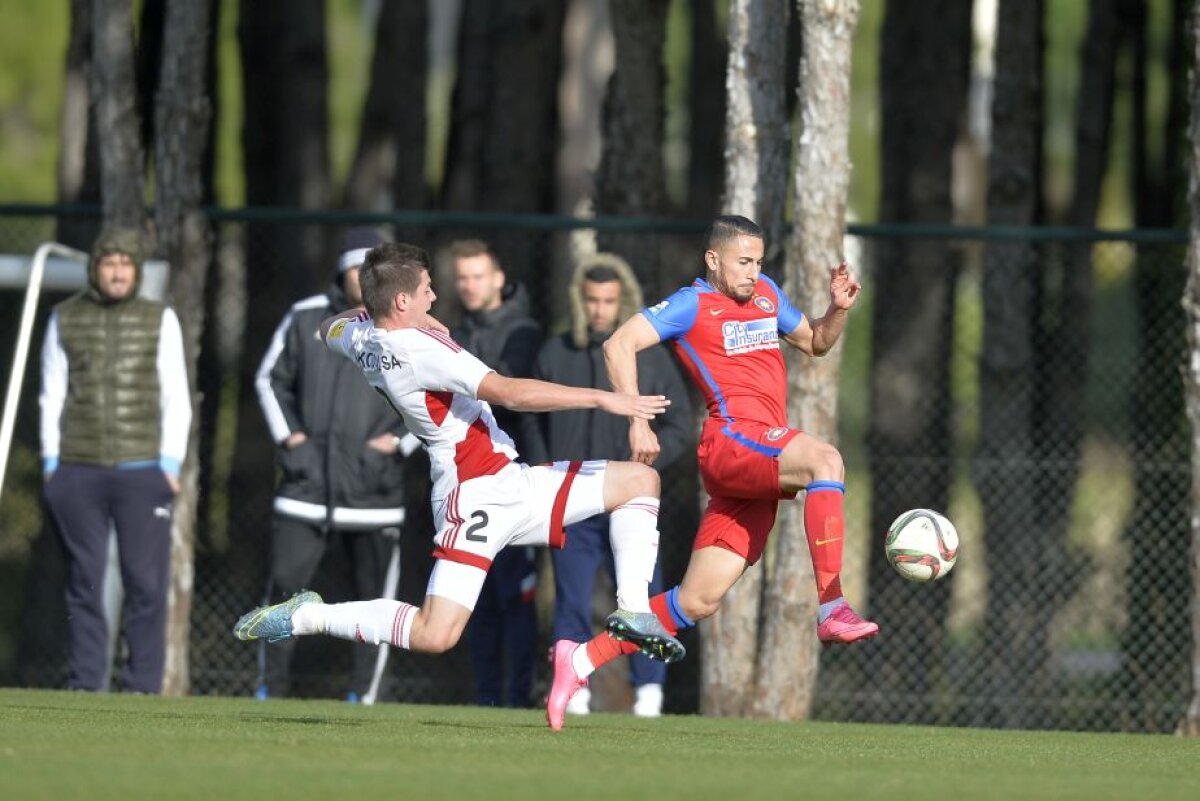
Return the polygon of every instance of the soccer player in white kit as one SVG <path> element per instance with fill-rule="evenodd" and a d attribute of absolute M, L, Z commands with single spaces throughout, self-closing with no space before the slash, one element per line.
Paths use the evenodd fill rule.
<path fill-rule="evenodd" d="M 323 321 L 319 334 L 330 349 L 358 362 L 367 381 L 388 401 L 427 448 L 431 464 L 436 559 L 422 607 L 387 599 L 325 605 L 318 594 L 305 590 L 283 603 L 258 608 L 242 616 L 233 629 L 238 639 L 277 642 L 295 636 L 326 634 L 367 644 L 387 643 L 417 652 L 442 653 L 455 645 L 463 632 L 494 556 L 505 546 L 545 545 L 561 548 L 565 542 L 564 526 L 607 511 L 610 515 L 610 537 L 616 564 L 618 609 L 606 620 L 606 630 L 614 637 L 634 642 L 647 655 L 670 663 L 684 657 L 684 648 L 649 609 L 648 589 L 657 556 L 659 476 L 652 468 L 638 463 L 606 461 L 562 462 L 533 467 L 517 462 L 511 439 L 495 423 L 489 403 L 528 413 L 593 407 L 617 415 L 651 419 L 669 405 L 665 397 L 624 394 L 500 376 L 454 342 L 429 312 L 436 297 L 431 286 L 427 253 L 412 245 L 388 243 L 370 250 L 359 273 L 366 312 L 352 310 Z M 562 717 L 547 712 L 552 729 L 561 729 Z"/>

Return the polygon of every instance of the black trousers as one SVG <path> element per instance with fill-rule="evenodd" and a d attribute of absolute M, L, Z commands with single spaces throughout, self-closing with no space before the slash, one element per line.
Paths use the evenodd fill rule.
<path fill-rule="evenodd" d="M 103 610 L 103 580 L 107 561 L 110 526 L 116 529 L 124 591 L 123 619 L 128 658 L 121 672 L 121 686 L 131 692 L 160 693 L 163 678 L 171 527 L 174 497 L 165 476 L 157 466 L 127 469 L 67 463 L 61 464 L 44 488 L 46 503 L 68 558 L 66 601 L 68 616 L 69 665 L 68 688 L 100 691 L 107 664 L 109 633 Z"/>
<path fill-rule="evenodd" d="M 268 591 L 268 603 L 277 603 L 310 586 L 328 546 L 344 548 L 353 570 L 355 600 L 368 600 L 381 597 L 390 542 L 379 530 L 332 531 L 324 532 L 319 524 L 278 515 L 274 515 Z M 292 639 L 264 647 L 262 659 L 262 683 L 270 696 L 287 696 L 290 691 L 290 671 L 296 640 Z M 353 643 L 354 664 L 351 690 L 361 696 L 369 689 L 378 649 Z"/>

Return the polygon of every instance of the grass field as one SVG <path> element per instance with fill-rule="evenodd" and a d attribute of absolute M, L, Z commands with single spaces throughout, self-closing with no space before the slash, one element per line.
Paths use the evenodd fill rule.
<path fill-rule="evenodd" d="M 542 712 L 386 704 L 368 708 L 330 701 L 255 701 L 246 699 L 164 698 L 0 689 L 0 800 L 21 801 L 36 799 L 202 799 L 206 801 L 332 799 L 362 801 L 373 799 L 659 799 L 890 799 L 1155 799 L 1200 799 L 1200 742 L 1165 736 L 1016 732 L 818 723 L 797 724 L 675 716 L 650 721 L 611 714 L 568 719 L 568 729 L 554 735 L 545 726 Z"/>

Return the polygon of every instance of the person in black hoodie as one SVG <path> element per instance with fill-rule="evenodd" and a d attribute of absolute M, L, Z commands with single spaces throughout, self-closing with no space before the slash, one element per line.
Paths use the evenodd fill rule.
<path fill-rule="evenodd" d="M 535 550 L 531 547 L 505 549 L 497 556 L 489 572 L 467 629 L 477 703 L 484 706 L 505 706 L 522 708 L 530 706 L 536 659 L 537 622 L 534 601 L 537 580 Z M 451 333 L 454 339 L 482 362 L 505 377 L 529 378 L 542 337 L 541 329 L 529 314 L 529 299 L 522 285 L 507 282 L 505 273 L 487 244 L 478 240 L 461 240 L 450 246 L 455 266 L 455 287 L 465 313 L 461 325 Z M 498 407 L 492 409 L 499 426 L 513 436 L 518 454 L 525 454 L 531 417 Z M 508 672 L 507 692 L 504 685 L 505 664 Z"/>
<path fill-rule="evenodd" d="M 369 249 L 385 240 L 374 229 L 351 229 L 345 237 L 336 275 L 328 291 L 296 302 L 279 325 L 257 372 L 256 385 L 262 410 L 277 448 L 282 477 L 275 499 L 267 595 L 269 604 L 284 599 L 310 584 L 329 544 L 344 549 L 353 566 L 356 599 L 378 598 L 383 588 L 389 546 L 398 535 L 405 518 L 402 459 L 419 445 L 380 396 L 360 376 L 356 365 L 331 353 L 315 335 L 322 319 L 362 303 L 357 274 Z M 288 695 L 294 642 L 264 650 L 258 698 Z M 377 654 L 375 649 L 355 648 L 352 684 L 347 693 L 348 700 L 357 701 L 369 688 Z"/>
<path fill-rule="evenodd" d="M 602 346 L 617 326 L 642 308 L 642 292 L 630 265 L 615 254 L 599 253 L 586 257 L 578 264 L 569 290 L 572 315 L 572 329 L 548 340 L 539 353 L 533 372 L 535 378 L 576 386 L 610 390 Z M 611 577 L 614 573 L 607 515 L 600 515 L 567 527 L 566 547 L 552 553 L 556 586 L 554 640 L 588 641 L 592 627 L 592 591 L 597 570 L 603 563 Z M 619 460 L 629 458 L 627 419 L 586 411 L 564 411 L 538 415 L 526 454 L 534 464 L 553 459 L 601 458 Z M 644 392 L 669 397 L 672 405 L 655 422 L 662 450 L 653 467 L 660 470 L 683 453 L 690 440 L 691 415 L 687 389 L 670 354 L 662 347 L 639 352 L 639 375 L 644 377 Z M 661 713 L 666 666 L 638 654 L 630 659 L 630 679 L 635 691 L 634 714 L 653 718 Z M 591 697 L 586 687 L 572 697 L 566 711 L 586 715 Z M 661 577 L 657 566 L 650 593 L 661 592 Z"/>

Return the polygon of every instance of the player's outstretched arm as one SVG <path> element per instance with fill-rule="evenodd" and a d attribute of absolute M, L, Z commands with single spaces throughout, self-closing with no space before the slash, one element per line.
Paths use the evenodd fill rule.
<path fill-rule="evenodd" d="M 638 394 L 637 353 L 659 343 L 661 338 L 658 332 L 642 314 L 635 314 L 615 331 L 603 346 L 607 370 L 611 384 L 618 393 Z M 630 417 L 629 440 L 632 460 L 650 465 L 657 459 L 661 450 L 657 435 L 650 427 L 646 418 L 639 419 Z"/>
<path fill-rule="evenodd" d="M 613 414 L 648 420 L 664 412 L 671 402 L 663 396 L 647 396 L 610 392 L 594 389 L 568 386 L 532 379 L 509 378 L 491 371 L 481 380 L 476 394 L 477 398 L 518 412 L 545 412 L 574 409 L 599 409 Z"/>
<path fill-rule="evenodd" d="M 845 327 L 849 310 L 856 302 L 861 286 L 850 271 L 846 262 L 842 263 L 830 270 L 830 304 L 826 312 L 822 317 L 811 322 L 804 318 L 792 332 L 784 335 L 784 340 L 808 355 L 819 356 L 825 355 L 836 343 Z"/>

